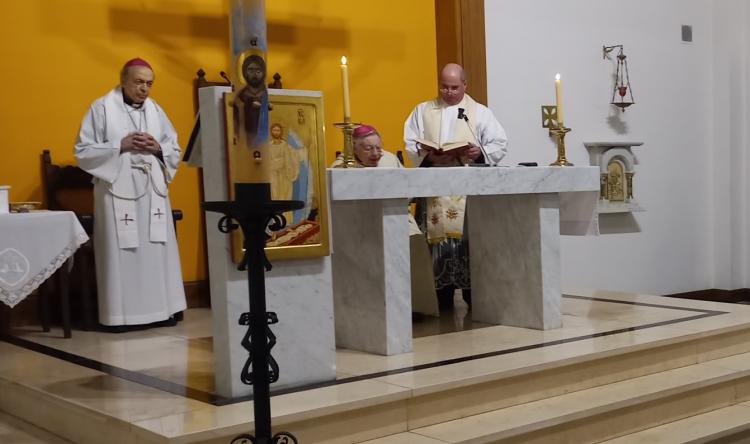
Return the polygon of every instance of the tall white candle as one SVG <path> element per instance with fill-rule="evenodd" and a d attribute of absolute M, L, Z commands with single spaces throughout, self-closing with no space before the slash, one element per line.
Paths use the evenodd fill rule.
<path fill-rule="evenodd" d="M 561 95 L 561 77 L 559 73 L 555 77 L 555 91 L 556 95 L 557 117 L 558 125 L 563 126 L 563 109 Z"/>
<path fill-rule="evenodd" d="M 344 117 L 345 121 L 350 119 L 351 114 L 350 103 L 349 90 L 348 71 L 347 58 L 344 56 L 342 56 L 341 61 L 341 71 L 342 81 L 343 95 Z"/>

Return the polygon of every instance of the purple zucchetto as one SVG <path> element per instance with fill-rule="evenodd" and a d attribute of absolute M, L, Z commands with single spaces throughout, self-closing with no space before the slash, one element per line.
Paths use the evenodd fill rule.
<path fill-rule="evenodd" d="M 372 125 L 363 124 L 353 130 L 352 137 L 356 139 L 360 139 L 366 137 L 370 135 L 375 134 L 379 135 L 378 131 Z"/>

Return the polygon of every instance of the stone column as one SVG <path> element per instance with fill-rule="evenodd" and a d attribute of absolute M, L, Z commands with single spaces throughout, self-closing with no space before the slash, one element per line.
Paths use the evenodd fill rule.
<path fill-rule="evenodd" d="M 475 321 L 544 330 L 562 327 L 560 280 L 560 229 L 559 202 L 558 193 L 495 195 L 470 196 L 467 205 L 467 213 L 469 230 L 472 290 L 472 316 Z"/>
<path fill-rule="evenodd" d="M 333 282 L 336 342 L 339 347 L 387 355 L 406 353 L 412 351 L 411 296 L 408 219 L 408 201 L 406 198 L 332 201 L 333 265 Z"/>

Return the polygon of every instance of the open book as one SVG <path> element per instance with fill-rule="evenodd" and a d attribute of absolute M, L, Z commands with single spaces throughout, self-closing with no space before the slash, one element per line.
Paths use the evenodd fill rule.
<path fill-rule="evenodd" d="M 440 144 L 430 141 L 419 138 L 415 140 L 420 144 L 426 149 L 431 149 L 445 152 L 470 146 L 470 142 L 466 141 L 445 143 L 444 144 Z"/>

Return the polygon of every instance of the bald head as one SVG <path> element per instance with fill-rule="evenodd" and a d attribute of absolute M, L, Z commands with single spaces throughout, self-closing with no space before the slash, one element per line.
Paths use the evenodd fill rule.
<path fill-rule="evenodd" d="M 441 72 L 441 78 L 457 78 L 462 81 L 465 81 L 465 76 L 463 68 L 461 65 L 454 63 L 447 63 L 443 68 Z"/>
<path fill-rule="evenodd" d="M 439 82 L 439 90 L 441 99 L 448 105 L 455 105 L 461 102 L 465 94 L 466 88 L 466 84 L 464 70 L 460 65 L 454 63 L 446 64 L 441 71 Z"/>

